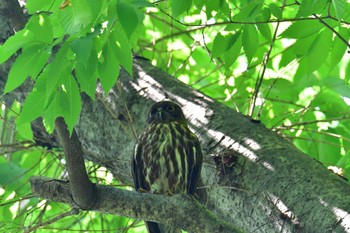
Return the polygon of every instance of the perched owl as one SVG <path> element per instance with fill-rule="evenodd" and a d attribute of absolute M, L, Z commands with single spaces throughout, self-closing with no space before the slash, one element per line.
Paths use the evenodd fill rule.
<path fill-rule="evenodd" d="M 196 135 L 192 133 L 188 127 L 187 122 L 179 105 L 169 101 L 161 101 L 153 105 L 148 113 L 147 125 L 139 137 L 134 150 L 134 154 L 132 160 L 132 170 L 134 181 L 136 191 L 144 191 L 157 194 L 163 194 L 170 195 L 184 193 L 194 195 L 201 170 L 202 162 L 203 158 L 200 144 Z M 151 233 L 170 233 L 181 232 L 181 230 L 173 227 L 153 222 L 146 222 L 147 229 Z"/>

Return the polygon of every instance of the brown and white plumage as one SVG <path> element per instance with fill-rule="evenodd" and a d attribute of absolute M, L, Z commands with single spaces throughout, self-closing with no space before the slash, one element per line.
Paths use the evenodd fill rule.
<path fill-rule="evenodd" d="M 136 144 L 132 161 L 132 169 L 135 187 L 135 190 L 144 190 L 151 193 L 171 195 L 181 193 L 187 193 L 193 195 L 195 192 L 201 169 L 202 161 L 202 151 L 197 137 L 192 133 L 188 127 L 187 122 L 181 109 L 177 104 L 169 101 L 163 101 L 157 103 L 152 106 L 147 119 L 147 125 L 140 135 Z M 179 229 L 151 222 L 145 222 L 150 233 L 165 233 L 180 232 Z"/>

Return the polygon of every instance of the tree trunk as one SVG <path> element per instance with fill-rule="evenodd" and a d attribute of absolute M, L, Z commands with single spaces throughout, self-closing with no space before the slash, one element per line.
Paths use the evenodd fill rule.
<path fill-rule="evenodd" d="M 248 118 L 194 90 L 142 59 L 135 59 L 133 77 L 122 71 L 116 86 L 108 95 L 104 97 L 104 91 L 98 86 L 95 102 L 83 95 L 83 109 L 76 130 L 83 147 L 85 158 L 108 168 L 116 178 L 127 184 L 132 185 L 130 162 L 137 136 L 145 125 L 147 113 L 153 102 L 168 99 L 173 100 L 181 105 L 191 128 L 201 140 L 204 157 L 204 161 L 198 195 L 199 201 L 220 218 L 248 232 L 350 232 L 349 214 L 350 210 L 350 187 L 347 182 L 330 172 L 321 164 L 296 149 L 292 144 L 259 123 Z M 15 97 L 22 102 L 28 88 L 22 87 L 4 99 L 10 103 Z M 40 133 L 49 142 L 55 143 L 53 137 L 49 137 L 38 124 L 33 124 L 36 135 Z M 1 91 L 3 90 L 7 69 L 3 69 L 0 77 Z"/>

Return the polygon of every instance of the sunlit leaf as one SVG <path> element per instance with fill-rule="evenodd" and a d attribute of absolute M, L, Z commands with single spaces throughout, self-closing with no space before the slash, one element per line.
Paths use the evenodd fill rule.
<path fill-rule="evenodd" d="M 267 41 L 271 42 L 272 40 L 272 35 L 271 30 L 268 24 L 258 24 L 257 27 L 259 31 L 267 40 Z"/>
<path fill-rule="evenodd" d="M 288 38 L 301 39 L 311 35 L 318 32 L 319 31 L 324 27 L 319 21 L 315 20 L 311 20 L 307 21 L 297 21 L 293 23 L 290 27 L 281 34 L 282 37 Z"/>
<path fill-rule="evenodd" d="M 119 18 L 121 24 L 128 38 L 129 38 L 136 28 L 139 22 L 138 21 L 138 17 L 133 6 L 127 2 L 121 1 L 117 4 L 117 11 Z"/>
<path fill-rule="evenodd" d="M 219 32 L 219 35 L 218 33 L 214 40 L 212 52 L 212 55 L 214 58 L 219 56 L 230 49 L 234 44 L 237 40 L 240 35 L 239 31 L 238 33 L 232 34 L 231 33 L 225 36 L 222 36 Z"/>
<path fill-rule="evenodd" d="M 111 35 L 111 45 L 110 43 L 111 48 L 119 62 L 126 71 L 131 75 L 132 75 L 132 56 L 130 44 L 128 39 L 124 33 L 117 28 Z"/>
<path fill-rule="evenodd" d="M 12 162 L 2 160 L 1 162 L 0 160 L 0 184 L 1 186 L 13 191 L 19 188 L 20 183 L 18 179 L 23 175 L 26 170 L 20 167 L 14 163 Z"/>
<path fill-rule="evenodd" d="M 251 1 L 244 5 L 243 7 L 238 14 L 233 17 L 233 21 L 234 20 L 240 21 L 238 20 L 250 21 L 255 19 L 257 15 L 261 13 L 261 10 L 263 5 L 263 1 L 261 0 L 257 0 L 255 1 Z"/>
<path fill-rule="evenodd" d="M 32 0 L 28 0 L 25 5 L 25 6 L 28 10 L 29 15 L 30 14 L 33 14 L 37 12 L 44 11 L 44 12 L 51 11 L 59 10 L 58 9 L 61 3 L 61 1 L 44 1 Z"/>
<path fill-rule="evenodd" d="M 101 84 L 105 91 L 105 93 L 108 93 L 109 91 L 115 83 L 118 77 L 120 68 L 118 59 L 116 57 L 116 49 L 115 42 L 113 41 L 108 41 L 108 42 L 104 47 L 102 52 L 103 60 L 98 66 L 98 71 L 100 78 Z"/>
<path fill-rule="evenodd" d="M 320 11 L 327 10 L 326 4 L 329 2 L 326 0 L 302 0 L 301 2 L 297 16 L 300 17 L 306 17 L 311 15 L 320 13 Z"/>
<path fill-rule="evenodd" d="M 282 12 L 281 8 L 276 5 L 275 3 L 271 3 L 269 6 L 271 13 L 278 19 L 282 19 Z"/>
<path fill-rule="evenodd" d="M 24 82 L 27 77 L 35 78 L 39 73 L 42 69 L 46 63 L 51 53 L 51 47 L 40 44 L 32 44 L 34 45 L 24 49 L 20 56 L 18 56 L 9 73 L 8 79 L 3 93 L 7 93 L 13 90 L 19 86 Z"/>
<path fill-rule="evenodd" d="M 67 76 L 63 78 L 62 83 L 61 89 L 60 89 L 58 94 L 59 98 L 59 103 L 62 107 L 61 106 L 62 112 L 62 116 L 63 116 L 70 134 L 72 134 L 73 128 L 77 121 L 79 117 L 81 110 L 82 106 L 80 94 L 78 86 L 75 80 L 72 76 Z"/>
<path fill-rule="evenodd" d="M 236 61 L 240 53 L 241 53 L 242 43 L 241 36 L 240 38 L 241 33 L 236 33 L 239 37 L 235 43 L 228 51 L 224 53 L 225 63 L 225 68 L 228 69 L 230 68 L 232 64 Z"/>
<path fill-rule="evenodd" d="M 93 99 L 95 98 L 95 94 L 97 78 L 97 66 L 98 62 L 96 53 L 91 53 L 86 63 L 78 62 L 77 60 L 76 67 L 76 76 L 80 86 L 81 91 L 83 91 L 86 93 Z"/>
<path fill-rule="evenodd" d="M 26 29 L 25 29 L 18 32 L 14 35 L 12 36 L 8 39 L 6 41 L 3 45 L 0 45 L 0 64 L 4 62 L 8 59 L 23 46 L 30 43 L 33 39 L 34 38 L 34 34 L 30 31 Z"/>
<path fill-rule="evenodd" d="M 170 2 L 174 18 L 175 17 L 176 17 L 188 10 L 189 10 L 192 4 L 192 0 L 171 0 Z"/>
<path fill-rule="evenodd" d="M 85 0 L 72 0 L 71 5 L 59 11 L 59 14 L 61 21 L 63 27 L 68 34 L 73 34 L 78 32 L 83 28 L 89 25 L 92 21 L 92 15 L 91 10 L 89 6 Z"/>
<path fill-rule="evenodd" d="M 66 56 L 69 51 L 69 47 L 65 45 L 57 52 L 54 60 L 50 64 L 46 66 L 41 74 L 38 78 L 36 82 L 32 92 L 30 92 L 26 99 L 19 119 L 19 123 L 29 122 L 35 119 L 44 114 L 45 111 L 57 94 L 57 89 L 62 82 L 63 78 L 69 76 L 71 72 L 73 64 L 71 62 L 67 62 Z"/>
<path fill-rule="evenodd" d="M 338 32 L 339 34 L 339 36 L 336 36 L 334 39 L 330 57 L 331 59 L 331 67 L 333 67 L 340 62 L 344 55 L 344 54 L 348 48 L 345 42 L 349 41 L 349 36 L 348 29 L 341 27 Z M 344 39 L 342 40 L 338 37 L 340 36 L 341 37 Z"/>
<path fill-rule="evenodd" d="M 48 16 L 44 14 L 39 14 L 31 17 L 27 25 L 27 29 L 31 31 L 35 36 L 35 42 L 39 41 L 44 43 L 51 44 L 53 39 L 53 31 L 52 26 L 50 20 Z"/>
<path fill-rule="evenodd" d="M 331 45 L 332 41 L 332 38 L 333 34 L 331 30 L 325 29 L 320 34 L 316 39 L 311 46 L 307 56 L 308 56 L 308 68 L 309 72 L 311 72 L 317 69 L 327 58 L 330 52 Z"/>
<path fill-rule="evenodd" d="M 298 39 L 294 44 L 292 47 L 293 48 L 293 52 L 298 56 L 302 56 L 306 55 L 309 51 L 311 46 L 317 38 L 318 36 L 318 34 L 314 34 L 312 35 L 302 39 Z"/>
<path fill-rule="evenodd" d="M 334 8 L 335 12 L 336 15 L 339 20 L 343 19 L 348 16 L 349 16 L 350 12 L 350 8 L 349 3 L 345 0 L 332 0 L 331 2 Z"/>
<path fill-rule="evenodd" d="M 249 64 L 250 62 L 256 53 L 258 49 L 259 45 L 259 38 L 257 30 L 255 26 L 253 25 L 245 25 L 243 31 L 242 40 L 243 48 L 245 52 L 248 61 Z"/>
<path fill-rule="evenodd" d="M 20 124 L 30 122 L 41 116 L 44 112 L 45 108 L 45 92 L 43 91 L 34 90 L 28 94 L 25 101 L 21 112 L 20 117 L 17 122 L 17 124 Z"/>

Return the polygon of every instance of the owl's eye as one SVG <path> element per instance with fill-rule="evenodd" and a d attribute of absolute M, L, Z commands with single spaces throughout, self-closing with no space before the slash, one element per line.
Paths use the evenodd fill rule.
<path fill-rule="evenodd" d="M 174 106 L 169 105 L 169 106 L 166 107 L 167 111 L 171 112 L 175 111 L 175 110 Z"/>
<path fill-rule="evenodd" d="M 149 117 L 153 117 L 154 116 L 156 111 L 153 111 L 149 112 Z"/>

